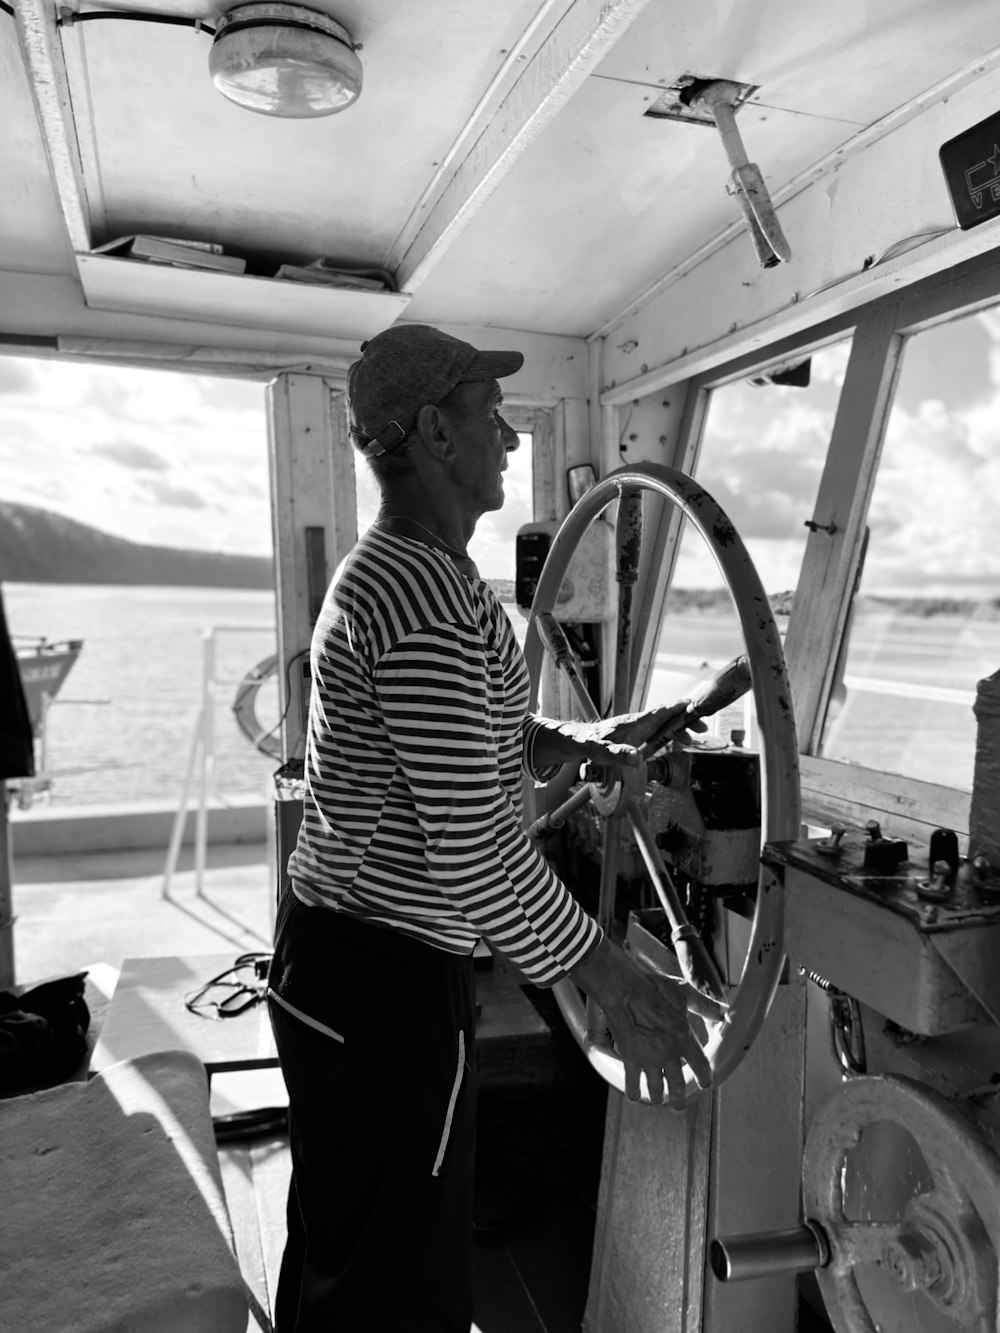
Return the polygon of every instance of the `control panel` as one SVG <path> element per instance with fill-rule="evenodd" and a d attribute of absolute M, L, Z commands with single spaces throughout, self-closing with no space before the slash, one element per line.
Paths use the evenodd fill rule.
<path fill-rule="evenodd" d="M 786 893 L 786 948 L 791 962 L 824 979 L 910 1031 L 929 1036 L 983 1023 L 1000 1022 L 1000 976 L 994 962 L 1000 945 L 1000 878 L 980 856 L 970 861 L 959 856 L 959 839 L 953 830 L 937 829 L 926 844 L 917 846 L 884 834 L 874 819 L 860 830 L 834 824 L 828 837 L 766 845 L 762 859 L 783 877 Z"/>

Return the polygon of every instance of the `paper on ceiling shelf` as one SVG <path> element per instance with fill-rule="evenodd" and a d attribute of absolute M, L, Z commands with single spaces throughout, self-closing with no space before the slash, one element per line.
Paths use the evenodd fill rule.
<path fill-rule="evenodd" d="M 334 269 L 323 266 L 318 263 L 306 265 L 284 264 L 273 274 L 276 279 L 359 290 L 379 291 L 394 290 L 387 275 L 378 270 L 357 271 L 353 270 Z"/>
<path fill-rule="evenodd" d="M 363 278 L 379 281 L 389 290 L 395 290 L 395 281 L 391 273 L 385 269 L 377 266 L 361 264 L 357 265 L 341 263 L 326 256 L 321 256 L 306 265 L 310 269 Z"/>
<path fill-rule="evenodd" d="M 94 249 L 92 253 L 139 259 L 154 263 L 240 274 L 246 270 L 246 260 L 241 257 L 224 254 L 221 245 L 212 242 L 192 241 L 149 235 L 135 234 L 116 239 Z"/>

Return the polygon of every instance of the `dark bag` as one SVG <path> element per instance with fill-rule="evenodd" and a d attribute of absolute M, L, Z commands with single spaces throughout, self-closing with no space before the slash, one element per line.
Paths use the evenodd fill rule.
<path fill-rule="evenodd" d="M 37 1089 L 69 1079 L 80 1065 L 86 1053 L 90 1014 L 84 995 L 86 971 L 75 975 L 46 982 L 17 995 L 8 991 L 0 991 L 0 1096 Z"/>

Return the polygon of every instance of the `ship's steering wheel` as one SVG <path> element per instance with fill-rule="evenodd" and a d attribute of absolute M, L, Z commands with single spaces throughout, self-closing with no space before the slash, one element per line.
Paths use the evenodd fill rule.
<path fill-rule="evenodd" d="M 552 614 L 572 557 L 592 522 L 617 500 L 616 532 L 618 596 L 612 714 L 629 711 L 633 654 L 638 648 L 632 596 L 641 563 L 643 492 L 652 492 L 677 506 L 708 542 L 735 601 L 750 665 L 762 760 L 761 828 L 762 842 L 798 838 L 800 829 L 798 754 L 791 698 L 780 639 L 765 591 L 735 528 L 713 498 L 689 476 L 657 464 L 619 468 L 598 483 L 579 500 L 555 536 L 537 586 L 524 650 L 531 681 L 531 710 L 537 707 L 543 661 L 547 652 L 568 675 L 583 717 L 599 717 Z M 591 799 L 605 820 L 598 919 L 607 926 L 613 917 L 617 875 L 617 844 L 623 821 L 629 825 L 672 929 L 680 972 L 703 990 L 721 991 L 731 1007 L 725 1023 L 707 1023 L 703 1045 L 717 1085 L 737 1067 L 763 1024 L 783 967 L 783 887 L 762 864 L 747 951 L 739 981 L 727 994 L 696 931 L 691 927 L 639 806 L 647 778 L 644 764 L 625 781 L 607 784 L 595 779 L 569 798 L 575 807 Z M 610 1085 L 624 1092 L 624 1065 L 604 1036 L 595 1010 L 586 1008 L 575 984 L 568 978 L 556 984 L 553 991 L 565 1021 L 592 1065 Z M 685 1094 L 690 1101 L 700 1090 L 685 1065 Z M 563 772 L 560 795 L 569 790 Z M 649 1101 L 644 1078 L 641 1099 Z"/>

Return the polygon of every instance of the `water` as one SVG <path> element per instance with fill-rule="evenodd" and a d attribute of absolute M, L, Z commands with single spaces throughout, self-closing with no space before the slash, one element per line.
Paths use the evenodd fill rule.
<path fill-rule="evenodd" d="M 216 627 L 216 695 L 212 715 L 215 736 L 214 793 L 223 803 L 231 797 L 271 799 L 276 760 L 258 753 L 238 728 L 231 709 L 237 686 L 248 670 L 276 651 L 275 608 L 272 592 L 222 589 L 9 583 L 1 588 L 11 635 L 83 639 L 84 647 L 48 714 L 46 769 L 55 781 L 50 800 L 53 808 L 147 801 L 179 803 L 202 702 L 203 641 L 206 630 Z M 271 676 L 258 691 L 256 714 L 267 730 L 278 722 L 278 682 Z M 507 611 L 522 642 L 527 623 L 511 605 Z"/>
<path fill-rule="evenodd" d="M 6 584 L 2 592 L 12 634 L 83 639 L 84 648 L 49 714 L 47 767 L 54 775 L 54 807 L 139 801 L 178 802 L 201 704 L 202 647 L 205 630 L 217 627 L 217 695 L 213 712 L 216 742 L 214 787 L 217 797 L 270 797 L 276 760 L 258 754 L 238 729 L 230 709 L 236 688 L 246 671 L 276 650 L 273 594 L 238 590 Z M 883 610 L 857 618 L 847 665 L 847 697 L 827 737 L 826 756 L 968 789 L 971 784 L 975 731 L 971 705 L 976 680 L 1000 668 L 1000 621 L 924 618 Z M 669 615 L 658 646 L 649 698 L 650 705 L 674 702 L 743 648 L 735 619 L 707 611 Z M 258 692 L 258 716 L 266 728 L 278 722 L 277 684 L 272 677 Z M 507 608 L 517 635 L 523 641 L 527 621 L 511 606 Z M 954 691 L 957 698 L 920 697 L 930 694 Z"/>
<path fill-rule="evenodd" d="M 247 670 L 276 650 L 274 596 L 269 592 L 222 589 L 4 584 L 3 593 L 10 634 L 82 639 L 84 647 L 48 714 L 46 769 L 54 775 L 53 805 L 61 808 L 85 804 L 117 804 L 138 800 L 179 801 L 201 703 L 203 637 L 207 628 L 217 626 L 217 695 L 212 713 L 216 738 L 214 786 L 217 796 L 268 796 L 276 761 L 258 754 L 238 729 L 230 709 L 237 684 Z M 278 721 L 277 688 L 272 678 L 258 694 L 258 714 L 266 727 Z"/>

